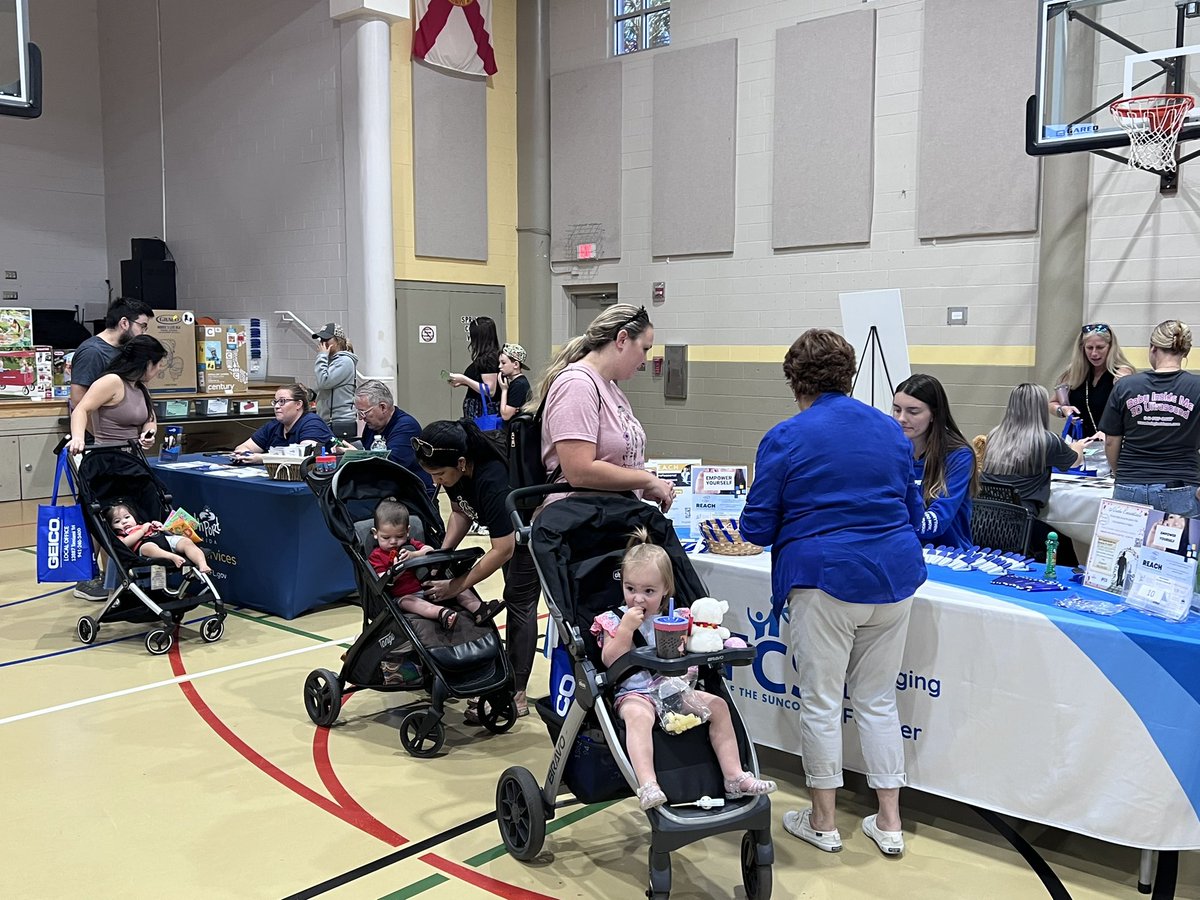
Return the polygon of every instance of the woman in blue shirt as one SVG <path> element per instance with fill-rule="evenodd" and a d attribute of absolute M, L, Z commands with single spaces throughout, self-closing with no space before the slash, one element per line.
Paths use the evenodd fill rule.
<path fill-rule="evenodd" d="M 893 403 L 893 415 L 911 442 L 915 480 L 920 487 L 925 507 L 917 532 L 922 543 L 969 548 L 973 546 L 970 524 L 972 508 L 971 499 L 978 491 L 977 459 L 951 414 L 945 389 L 935 377 L 915 373 L 897 387 Z"/>
<path fill-rule="evenodd" d="M 911 446 L 898 425 L 883 413 L 848 396 L 855 371 L 854 349 L 831 330 L 811 329 L 799 337 L 786 354 L 783 370 L 801 412 L 769 430 L 757 450 L 755 475 L 739 525 L 745 540 L 771 545 L 773 606 L 777 617 L 789 603 L 795 655 L 799 662 L 802 755 L 813 804 L 810 809 L 785 813 L 783 824 L 790 833 L 830 853 L 843 848 L 835 819 L 836 789 L 842 786 L 843 687 L 847 687 L 866 762 L 868 784 L 877 792 L 879 812 L 863 820 L 863 830 L 887 856 L 903 853 L 898 791 L 905 783 L 903 745 L 896 705 L 896 673 L 900 670 L 913 594 L 927 576 L 915 527 L 925 511 L 912 475 Z"/>
<path fill-rule="evenodd" d="M 315 444 L 321 447 L 332 447 L 335 439 L 334 435 L 328 424 L 317 414 L 308 409 L 313 395 L 302 383 L 277 387 L 272 405 L 275 419 L 257 429 L 251 437 L 236 447 L 232 456 L 233 461 L 239 463 L 261 463 L 263 454 L 275 446 L 288 446 L 298 444 Z"/>

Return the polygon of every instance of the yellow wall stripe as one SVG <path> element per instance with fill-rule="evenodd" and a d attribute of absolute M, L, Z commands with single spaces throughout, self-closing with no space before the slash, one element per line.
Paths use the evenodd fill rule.
<path fill-rule="evenodd" d="M 1035 350 L 1032 345 L 998 346 L 926 345 L 909 345 L 910 365 L 984 365 L 1014 367 L 1030 367 L 1034 364 Z M 707 362 L 781 363 L 788 349 L 787 345 L 690 345 L 688 349 L 688 361 Z M 659 355 L 662 347 L 656 347 L 650 355 Z"/>

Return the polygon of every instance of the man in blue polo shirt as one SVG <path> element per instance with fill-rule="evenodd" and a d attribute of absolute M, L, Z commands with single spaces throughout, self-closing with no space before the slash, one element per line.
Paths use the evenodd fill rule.
<path fill-rule="evenodd" d="M 389 458 L 416 474 L 425 485 L 431 498 L 435 491 L 431 478 L 418 463 L 411 445 L 411 438 L 418 436 L 423 428 L 414 417 L 395 406 L 393 396 L 387 385 L 378 380 L 367 380 L 358 387 L 353 401 L 357 417 L 366 423 L 361 439 L 364 448 L 370 449 L 377 436 L 381 436 L 389 451 Z"/>
<path fill-rule="evenodd" d="M 295 384 L 277 387 L 272 405 L 274 410 L 275 420 L 262 426 L 248 439 L 235 448 L 233 458 L 234 462 L 261 463 L 263 454 L 272 447 L 293 445 L 310 442 L 322 447 L 331 448 L 336 440 L 329 426 L 317 413 L 309 411 L 310 393 L 303 384 Z"/>

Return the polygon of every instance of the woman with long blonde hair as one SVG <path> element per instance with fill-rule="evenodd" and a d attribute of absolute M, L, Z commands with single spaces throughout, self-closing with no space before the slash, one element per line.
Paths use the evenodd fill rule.
<path fill-rule="evenodd" d="M 1061 376 L 1054 397 L 1047 400 L 1050 413 L 1063 418 L 1073 414 L 1081 418 L 1085 435 L 1093 435 L 1100 431 L 1099 423 L 1115 381 L 1136 371 L 1123 353 L 1112 327 L 1103 323 L 1092 323 L 1083 326 L 1078 337 L 1069 367 Z"/>
<path fill-rule="evenodd" d="M 656 502 L 665 512 L 674 498 L 673 487 L 644 469 L 646 434 L 617 382 L 632 378 L 653 344 L 654 329 L 645 308 L 619 303 L 608 307 L 593 320 L 584 334 L 567 342 L 547 367 L 537 394 L 546 399 L 542 425 L 542 459 L 550 481 L 614 491 L 639 491 L 644 498 Z M 536 397 L 526 407 L 537 407 Z M 565 495 L 551 495 L 549 502 Z"/>

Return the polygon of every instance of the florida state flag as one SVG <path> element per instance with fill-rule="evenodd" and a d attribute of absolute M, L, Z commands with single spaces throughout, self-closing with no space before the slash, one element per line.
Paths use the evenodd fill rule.
<path fill-rule="evenodd" d="M 413 41 L 413 56 L 436 66 L 475 75 L 494 75 L 497 70 L 491 39 L 492 0 L 413 0 L 414 19 L 417 23 Z"/>

